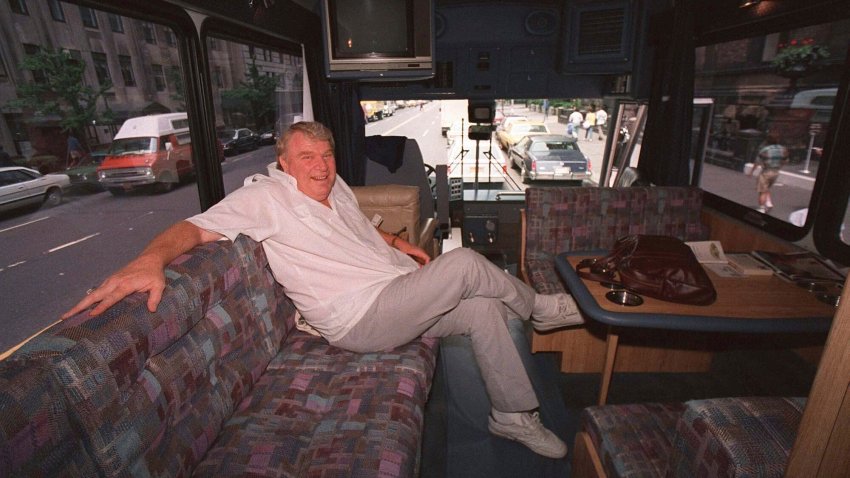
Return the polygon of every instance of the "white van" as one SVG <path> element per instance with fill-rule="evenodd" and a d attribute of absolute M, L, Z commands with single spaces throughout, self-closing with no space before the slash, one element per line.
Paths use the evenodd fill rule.
<path fill-rule="evenodd" d="M 130 118 L 126 120 L 114 138 L 108 153 L 98 170 L 99 182 L 114 195 L 120 195 L 133 188 L 144 185 L 156 185 L 161 192 L 169 191 L 184 178 L 194 173 L 188 121 L 186 112 L 181 112 Z"/>

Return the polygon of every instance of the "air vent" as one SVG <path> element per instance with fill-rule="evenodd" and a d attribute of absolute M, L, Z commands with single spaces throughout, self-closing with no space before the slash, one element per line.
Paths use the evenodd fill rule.
<path fill-rule="evenodd" d="M 606 54 L 619 54 L 622 50 L 622 43 L 625 15 L 624 9 L 620 8 L 580 12 L 577 52 L 578 56 Z"/>

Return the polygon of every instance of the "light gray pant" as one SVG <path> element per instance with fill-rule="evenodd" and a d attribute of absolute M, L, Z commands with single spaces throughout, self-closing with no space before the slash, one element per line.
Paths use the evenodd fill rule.
<path fill-rule="evenodd" d="M 442 255 L 420 269 L 393 280 L 381 293 L 364 316 L 335 346 L 358 352 L 367 352 L 390 349 L 405 344 L 420 336 L 435 337 L 466 335 L 470 337 L 475 356 L 493 407 L 500 411 L 509 412 L 532 410 L 539 405 L 520 357 L 510 335 L 507 324 L 509 318 L 529 319 L 533 308 L 535 293 L 528 285 L 494 265 L 484 257 L 471 249 L 459 248 Z"/>

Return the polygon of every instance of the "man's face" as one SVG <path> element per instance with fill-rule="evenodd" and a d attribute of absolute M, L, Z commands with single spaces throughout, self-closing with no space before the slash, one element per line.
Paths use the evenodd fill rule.
<path fill-rule="evenodd" d="M 328 198 L 335 181 L 336 174 L 334 152 L 329 143 L 325 141 L 313 139 L 302 133 L 297 132 L 290 138 L 285 154 L 277 158 L 283 171 L 294 177 L 297 183 L 297 188 L 307 196 L 325 205 L 330 206 Z"/>

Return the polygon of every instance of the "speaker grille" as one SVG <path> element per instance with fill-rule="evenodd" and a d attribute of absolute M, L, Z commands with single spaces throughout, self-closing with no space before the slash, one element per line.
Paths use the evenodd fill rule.
<path fill-rule="evenodd" d="M 579 25 L 579 32 L 577 50 L 578 55 L 619 54 L 622 50 L 622 40 L 625 17 L 625 12 L 623 8 L 586 11 L 580 12 Z"/>

